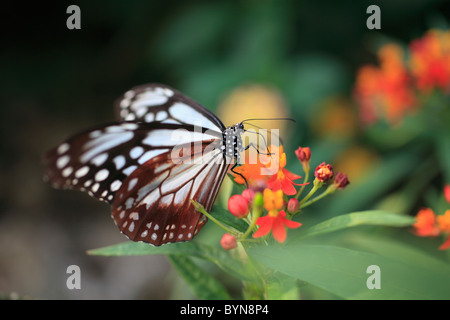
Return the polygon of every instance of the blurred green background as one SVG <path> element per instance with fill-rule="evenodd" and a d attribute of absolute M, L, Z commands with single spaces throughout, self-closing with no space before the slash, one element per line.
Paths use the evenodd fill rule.
<path fill-rule="evenodd" d="M 362 157 L 362 161 L 341 168 L 356 167 L 352 181 L 357 185 L 368 173 L 378 178 L 364 195 L 352 193 L 351 188 L 339 198 L 335 195 L 326 211 L 328 216 L 379 206 L 392 206 L 412 215 L 424 203 L 421 196 L 429 184 L 409 182 L 406 192 L 401 178 L 418 166 L 434 166 L 404 152 L 402 158 L 391 151 L 400 148 L 400 143 L 384 147 L 358 134 L 360 128 L 350 120 L 350 133 L 343 131 L 331 140 L 320 126 L 322 106 L 332 101 L 350 106 L 350 118 L 356 114 L 350 98 L 356 70 L 363 64 L 375 62 L 378 45 L 390 39 L 406 44 L 432 27 L 443 27 L 450 18 L 450 2 L 434 0 L 394 1 L 164 1 L 60 1 L 44 5 L 40 3 L 2 5 L 0 65 L 0 131 L 0 294 L 43 299 L 126 299 L 139 298 L 162 299 L 192 297 L 164 257 L 109 258 L 86 256 L 86 250 L 124 241 L 110 217 L 109 207 L 81 193 L 54 190 L 42 181 L 42 154 L 73 133 L 94 125 L 114 120 L 112 104 L 118 96 L 133 86 L 150 82 L 159 82 L 172 86 L 214 111 L 234 89 L 256 84 L 273 89 L 283 99 L 286 112 L 298 121 L 284 139 L 292 164 L 295 158 L 292 150 L 300 145 L 310 146 L 313 152 L 313 166 L 323 161 L 338 163 L 344 149 L 350 150 L 346 160 Z M 68 290 L 66 268 L 72 264 L 80 265 L 82 272 L 82 290 Z M 366 7 L 376 3 L 381 9 L 381 30 L 368 30 Z M 81 8 L 81 30 L 68 30 L 66 8 L 73 3 Z M 429 183 L 442 187 L 443 179 L 431 174 Z M 393 168 L 384 178 L 380 163 Z M 440 243 L 427 241 L 430 250 Z M 414 200 L 405 200 L 406 195 L 414 195 Z M 299 173 L 299 167 L 292 167 L 292 171 Z M 411 236 L 411 241 L 424 241 Z M 403 197 L 395 197 L 400 191 Z M 306 298 L 324 297 L 312 295 Z"/>

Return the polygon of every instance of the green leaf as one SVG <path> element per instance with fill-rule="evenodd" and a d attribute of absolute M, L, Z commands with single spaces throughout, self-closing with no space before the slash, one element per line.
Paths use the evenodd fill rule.
<path fill-rule="evenodd" d="M 443 261 L 436 258 L 410 244 L 407 244 L 398 240 L 379 236 L 380 235 L 369 235 L 365 234 L 363 238 L 359 235 L 355 236 L 350 236 L 347 240 L 358 245 L 359 248 L 378 254 L 395 259 L 398 259 L 402 261 L 435 271 L 441 273 L 448 273 L 450 268 L 448 264 Z"/>
<path fill-rule="evenodd" d="M 437 272 L 424 266 L 420 266 L 391 257 L 387 257 L 377 254 L 339 247 L 323 245 L 307 245 L 296 243 L 286 245 L 253 247 L 249 249 L 249 254 L 265 266 L 290 276 L 307 282 L 322 289 L 346 299 L 450 299 L 450 274 Z M 366 284 L 372 274 L 367 272 L 367 268 L 372 265 L 380 266 L 380 289 L 369 289 Z"/>
<path fill-rule="evenodd" d="M 291 277 L 285 275 L 285 274 L 279 273 L 266 280 L 266 292 L 268 300 L 299 300 L 299 291 L 297 281 Z"/>
<path fill-rule="evenodd" d="M 379 210 L 374 210 L 370 211 L 363 211 L 340 215 L 324 221 L 313 226 L 308 229 L 303 233 L 291 240 L 291 242 L 317 235 L 331 232 L 361 225 L 379 225 L 397 227 L 409 226 L 414 223 L 414 218 Z"/>
<path fill-rule="evenodd" d="M 91 255 L 112 256 L 129 256 L 158 254 L 162 255 L 177 254 L 197 257 L 214 263 L 230 274 L 243 279 L 249 279 L 251 278 L 245 270 L 243 265 L 238 261 L 233 258 L 229 252 L 205 244 L 194 242 L 169 243 L 159 247 L 140 242 L 132 242 L 130 241 L 102 248 L 90 250 L 87 253 Z"/>
<path fill-rule="evenodd" d="M 178 272 L 178 273 L 186 282 L 197 297 L 206 300 L 229 300 L 231 298 L 221 283 L 216 280 L 216 279 L 193 262 L 189 257 L 181 255 L 169 255 L 169 259 L 174 267 Z"/>

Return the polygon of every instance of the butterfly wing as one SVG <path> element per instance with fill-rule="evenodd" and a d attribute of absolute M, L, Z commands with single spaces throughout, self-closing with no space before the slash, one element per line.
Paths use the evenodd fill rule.
<path fill-rule="evenodd" d="M 228 167 L 223 158 L 222 145 L 222 132 L 224 127 L 220 120 L 206 109 L 180 93 L 166 86 L 152 84 L 134 88 L 126 93 L 116 104 L 126 121 L 106 125 L 86 131 L 68 139 L 47 154 L 46 178 L 55 188 L 69 188 L 83 191 L 100 200 L 113 204 L 113 217 L 122 232 L 134 240 L 147 242 L 157 245 L 170 242 L 190 240 L 207 220 L 193 208 L 190 199 L 196 200 L 210 210 Z M 177 228 L 172 237 L 170 232 L 162 233 L 167 228 Z M 144 229 L 148 224 L 152 225 L 151 229 Z M 123 100 L 129 100 L 126 108 Z M 182 232 L 185 226 L 187 232 Z M 152 114 L 152 118 L 146 114 Z"/>
<path fill-rule="evenodd" d="M 194 158 L 197 154 L 192 150 L 189 162 L 184 156 L 182 161 L 178 163 L 168 159 L 169 153 L 163 153 L 151 159 L 137 169 L 125 181 L 114 199 L 112 216 L 121 231 L 132 240 L 147 242 L 157 246 L 165 243 L 191 240 L 206 222 L 206 217 L 196 210 L 191 202 L 191 199 L 201 203 L 208 212 L 212 206 L 229 166 L 223 159 L 223 153 L 218 148 L 207 152 L 208 144 L 204 143 L 201 149 L 202 157 Z"/>
<path fill-rule="evenodd" d="M 197 126 L 207 130 L 222 132 L 226 129 L 223 123 L 211 112 L 193 100 L 187 97 L 176 90 L 165 85 L 159 84 L 147 84 L 145 85 L 137 86 L 128 91 L 119 98 L 115 104 L 115 109 L 116 117 L 121 121 L 144 122 L 157 122 L 175 124 L 189 124 Z"/>

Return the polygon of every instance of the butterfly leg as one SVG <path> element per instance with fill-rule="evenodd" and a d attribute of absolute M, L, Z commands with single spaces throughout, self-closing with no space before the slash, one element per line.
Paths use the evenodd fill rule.
<path fill-rule="evenodd" d="M 258 154 L 268 155 L 272 155 L 275 153 L 270 153 L 268 146 L 267 149 L 267 153 L 261 152 L 257 146 L 256 146 L 252 143 L 251 143 L 245 147 L 244 150 L 244 151 L 250 149 L 248 148 L 252 147 L 256 150 Z"/>
<path fill-rule="evenodd" d="M 230 170 L 235 174 L 238 175 L 243 178 L 246 186 L 247 189 L 248 187 L 248 183 L 245 177 L 240 173 L 235 171 L 234 169 L 238 164 L 237 162 L 235 163 L 234 164 Z"/>

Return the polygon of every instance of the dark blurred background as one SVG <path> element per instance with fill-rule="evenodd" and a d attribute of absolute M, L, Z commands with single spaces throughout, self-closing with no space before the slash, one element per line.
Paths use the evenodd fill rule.
<path fill-rule="evenodd" d="M 94 200 L 82 193 L 54 190 L 42 181 L 42 157 L 44 152 L 72 134 L 91 126 L 113 120 L 112 102 L 121 94 L 133 86 L 150 82 L 160 82 L 174 87 L 214 111 L 236 88 L 257 85 L 275 90 L 284 102 L 285 112 L 297 120 L 295 131 L 287 140 L 290 146 L 313 145 L 319 139 L 314 120 L 319 106 L 330 98 L 350 95 L 356 69 L 363 64 L 373 62 L 378 45 L 389 38 L 405 44 L 432 27 L 438 27 L 450 20 L 450 2 L 437 0 L 383 1 L 142 1 L 60 1 L 2 5 L 0 65 L 0 140 L 0 293 L 3 297 L 16 296 L 35 299 L 124 299 L 147 298 L 154 299 L 191 298 L 190 293 L 163 256 L 110 258 L 87 256 L 87 250 L 125 241 L 110 217 L 109 207 Z M 80 266 L 82 273 L 82 290 L 67 290 L 66 285 L 66 267 L 72 264 Z M 368 30 L 366 8 L 375 3 L 381 8 L 381 30 Z M 68 30 L 66 9 L 73 3 L 81 8 L 81 30 Z"/>

